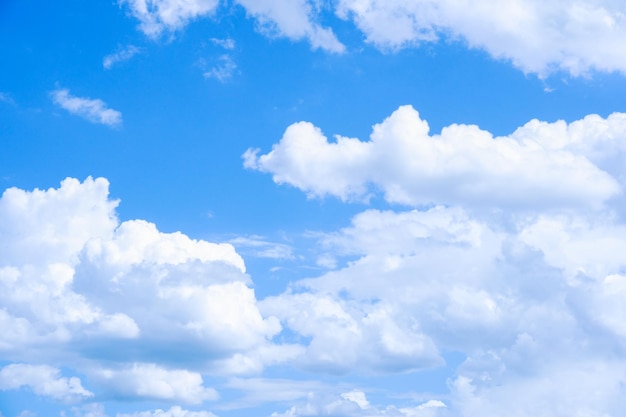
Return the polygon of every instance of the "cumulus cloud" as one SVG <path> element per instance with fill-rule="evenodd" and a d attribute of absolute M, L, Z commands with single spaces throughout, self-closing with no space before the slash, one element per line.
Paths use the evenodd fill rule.
<path fill-rule="evenodd" d="M 116 110 L 108 108 L 105 102 L 99 99 L 84 98 L 71 95 L 68 89 L 57 89 L 51 93 L 52 99 L 54 103 L 71 113 L 81 117 L 93 123 L 103 124 L 112 127 L 120 126 L 122 122 L 122 113 Z"/>
<path fill-rule="evenodd" d="M 383 122 L 375 125 L 369 141 L 338 136 L 331 143 L 317 127 L 307 122 L 299 122 L 288 127 L 279 143 L 275 144 L 269 153 L 258 156 L 258 150 L 249 149 L 244 155 L 244 166 L 272 174 L 275 183 L 292 185 L 312 196 L 332 195 L 345 200 L 364 200 L 379 188 L 388 202 L 415 206 L 433 204 L 461 204 L 472 206 L 531 209 L 585 205 L 597 208 L 622 191 L 618 180 L 607 172 L 596 148 L 609 147 L 626 133 L 626 115 L 617 113 L 606 119 L 592 116 L 568 125 L 562 122 L 551 124 L 532 121 L 509 136 L 496 137 L 474 125 L 452 125 L 442 129 L 440 134 L 431 135 L 427 124 L 411 106 L 402 106 Z M 595 135 L 586 135 L 585 131 L 594 131 Z"/>
<path fill-rule="evenodd" d="M 136 363 L 129 367 L 121 369 L 104 369 L 91 371 L 92 378 L 105 388 L 103 389 L 119 398 L 167 400 L 192 404 L 198 404 L 208 400 L 216 400 L 219 396 L 215 389 L 204 387 L 202 376 L 198 373 L 185 370 L 169 370 L 154 364 Z"/>
<path fill-rule="evenodd" d="M 626 6 L 611 0 L 584 0 L 573 3 L 565 0 L 548 2 L 515 0 L 494 4 L 487 0 L 472 0 L 461 2 L 450 0 L 435 0 L 417 1 L 341 0 L 325 6 L 315 0 L 236 0 L 257 23 L 260 31 L 271 36 L 280 36 L 295 40 L 306 39 L 313 47 L 332 52 L 342 52 L 346 49 L 329 27 L 324 27 L 317 23 L 324 12 L 333 12 L 340 18 L 354 23 L 365 36 L 366 41 L 384 50 L 396 50 L 408 47 L 415 47 L 427 42 L 460 41 L 472 48 L 484 50 L 494 58 L 508 60 L 523 71 L 544 76 L 556 71 L 565 71 L 575 76 L 584 75 L 593 70 L 626 72 L 626 58 L 618 52 L 626 46 Z M 120 0 L 139 21 L 141 30 L 148 36 L 157 37 L 164 31 L 178 31 L 192 20 L 212 15 L 220 5 L 219 0 Z"/>
<path fill-rule="evenodd" d="M 351 224 L 337 231 L 315 234 L 320 244 L 319 259 L 332 258 L 338 269 L 295 282 L 282 294 L 262 300 L 261 310 L 280 318 L 282 324 L 306 350 L 294 360 L 303 367 L 330 372 L 387 372 L 416 370 L 440 364 L 445 351 L 461 352 L 466 358 L 450 380 L 450 391 L 443 402 L 436 400 L 415 406 L 394 405 L 384 408 L 354 404 L 358 396 L 309 401 L 275 416 L 334 415 L 392 415 L 499 416 L 513 409 L 521 416 L 547 415 L 616 416 L 624 409 L 626 329 L 620 319 L 626 313 L 620 301 L 626 290 L 624 220 L 620 200 L 614 199 L 623 192 L 626 127 L 626 115 L 616 113 L 604 119 L 594 114 L 572 123 L 531 121 L 508 136 L 496 138 L 474 126 L 452 125 L 430 136 L 427 125 L 411 107 L 403 107 L 374 129 L 369 142 L 340 137 L 331 143 L 312 124 L 298 123 L 288 128 L 282 140 L 265 156 L 249 150 L 244 157 L 246 167 L 272 173 L 276 182 L 295 186 L 312 196 L 333 195 L 345 200 L 366 199 L 381 189 L 386 201 L 416 207 L 408 211 L 368 209 L 352 217 Z"/>
<path fill-rule="evenodd" d="M 431 415 L 419 413 L 445 411 L 445 416 L 500 415 L 513 408 L 520 416 L 547 415 L 618 415 L 624 406 L 626 331 L 619 318 L 625 313 L 620 301 L 626 290 L 624 267 L 620 219 L 581 208 L 577 222 L 564 214 L 550 218 L 550 226 L 544 216 L 531 214 L 503 224 L 498 217 L 476 219 L 459 207 L 436 207 L 402 212 L 371 210 L 356 215 L 350 226 L 321 237 L 322 246 L 331 252 L 350 256 L 352 260 L 338 270 L 295 283 L 290 291 L 262 301 L 262 309 L 280 317 L 284 327 L 302 336 L 307 364 L 330 372 L 343 370 L 346 363 L 349 372 L 406 370 L 425 359 L 415 340 L 406 340 L 411 334 L 430 341 L 432 359 L 440 351 L 462 352 L 466 358 L 451 381 L 448 407 L 423 409 L 397 406 L 395 411 L 415 415 Z M 297 406 L 281 415 L 335 415 L 326 402 Z M 610 225 L 617 231 L 605 241 L 597 240 Z M 339 415 L 360 415 L 355 407 L 353 411 L 342 411 Z M 320 368 L 322 360 L 330 368 Z"/>
<path fill-rule="evenodd" d="M 280 318 L 288 328 L 305 338 L 310 340 L 302 356 L 296 359 L 303 367 L 332 373 L 361 372 L 375 371 L 382 372 L 408 371 L 434 367 L 443 363 L 432 340 L 420 330 L 418 323 L 412 322 L 411 317 L 400 317 L 391 304 L 381 303 L 370 305 L 364 303 L 344 301 L 339 298 L 320 294 L 293 294 L 287 293 L 280 296 L 267 298 L 261 302 L 261 307 L 265 313 Z"/>
<path fill-rule="evenodd" d="M 248 14 L 256 18 L 260 25 L 262 31 L 271 35 L 280 35 L 294 40 L 307 39 L 314 49 L 318 48 L 337 53 L 343 52 L 346 48 L 336 37 L 331 29 L 322 27 L 314 22 L 315 16 L 313 6 L 308 0 L 237 0 L 237 3 L 243 6 Z"/>
<path fill-rule="evenodd" d="M 117 49 L 117 51 L 104 57 L 103 60 L 103 67 L 106 69 L 110 69 L 115 65 L 122 62 L 128 61 L 141 52 L 141 49 L 133 45 L 128 45 Z"/>
<path fill-rule="evenodd" d="M 437 41 L 441 38 L 463 41 L 471 47 L 482 49 L 494 57 L 507 59 L 524 71 L 545 75 L 555 70 L 563 70 L 575 75 L 580 75 L 592 70 L 626 72 L 626 60 L 623 55 L 615 52 L 623 49 L 626 44 L 626 7 L 621 3 L 609 0 L 597 1 L 587 0 L 572 2 L 563 0 L 547 2 L 537 0 L 525 1 L 518 0 L 494 3 L 487 0 L 475 0 L 460 2 L 452 0 L 437 0 L 417 1 L 339 0 L 336 11 L 341 18 L 353 20 L 369 42 L 384 49 L 396 49 L 421 43 Z"/>
<path fill-rule="evenodd" d="M 107 386 L 106 381 L 122 389 L 118 394 L 127 397 L 151 396 L 192 403 L 216 397 L 214 390 L 202 387 L 201 374 L 185 370 L 191 366 L 205 371 L 218 367 L 225 373 L 240 372 L 239 358 L 253 357 L 256 370 L 276 361 L 280 351 L 274 353 L 271 338 L 281 330 L 278 319 L 261 315 L 242 259 L 231 245 L 192 239 L 181 233 L 162 233 L 151 223 L 141 220 L 120 222 L 115 214 L 118 201 L 108 198 L 108 182 L 101 178 L 82 181 L 66 178 L 57 189 L 26 191 L 11 187 L 0 198 L 0 319 L 3 331 L 0 335 L 0 353 L 7 361 L 43 361 L 53 356 Z M 97 363 L 101 358 L 114 365 L 100 373 L 90 373 L 81 367 L 100 369 Z"/>
<path fill-rule="evenodd" d="M 219 0 L 119 0 L 120 4 L 127 5 L 131 13 L 140 23 L 139 29 L 148 36 L 155 38 L 159 36 L 163 31 L 174 31 L 180 29 L 194 19 L 209 15 L 217 8 Z"/>
<path fill-rule="evenodd" d="M 18 364 L 11 364 L 6 366 L 0 370 L 0 390 L 14 390 L 23 387 L 29 387 L 37 395 L 45 396 L 64 401 L 73 401 L 91 397 L 94 394 L 82 387 L 80 379 L 76 377 L 65 378 L 60 376 L 61 372 L 57 369 L 46 365 L 33 365 L 20 363 Z"/>

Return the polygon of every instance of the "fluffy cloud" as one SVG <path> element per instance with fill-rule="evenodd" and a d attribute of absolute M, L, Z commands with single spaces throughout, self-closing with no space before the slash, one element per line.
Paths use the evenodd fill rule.
<path fill-rule="evenodd" d="M 388 202 L 415 206 L 433 204 L 463 204 L 469 206 L 495 207 L 513 209 L 539 209 L 584 205 L 597 208 L 622 191 L 618 180 L 604 170 L 603 161 L 596 149 L 611 145 L 626 134 L 626 114 L 615 114 L 607 119 L 592 116 L 566 126 L 562 121 L 551 124 L 533 121 L 506 137 L 495 137 L 473 125 L 450 125 L 437 135 L 430 135 L 428 125 L 411 106 L 402 106 L 380 124 L 374 126 L 370 141 L 336 136 L 336 142 L 329 142 L 320 129 L 307 122 L 296 123 L 287 128 L 282 139 L 269 153 L 259 156 L 257 150 L 248 150 L 244 155 L 244 166 L 272 174 L 275 182 L 290 184 L 314 196 L 334 195 L 344 200 L 365 199 L 379 188 Z M 586 130 L 596 132 L 595 138 L 585 135 Z"/>
<path fill-rule="evenodd" d="M 219 0 L 120 0 L 120 4 L 126 4 L 129 8 L 132 15 L 140 21 L 140 30 L 150 37 L 157 37 L 165 30 L 172 31 L 180 29 L 194 19 L 211 14 L 218 7 Z"/>
<path fill-rule="evenodd" d="M 215 389 L 203 387 L 203 377 L 198 373 L 185 370 L 168 370 L 153 364 L 140 364 L 136 363 L 129 367 L 117 370 L 105 369 L 91 371 L 93 380 L 103 387 L 106 392 L 111 393 L 117 397 L 122 398 L 167 400 L 195 404 L 199 404 L 206 400 L 216 400 L 219 396 Z"/>
<path fill-rule="evenodd" d="M 64 401 L 72 401 L 92 397 L 94 394 L 82 387 L 80 379 L 76 377 L 67 378 L 61 377 L 59 369 L 44 365 L 14 364 L 10 364 L 0 370 L 0 390 L 14 390 L 25 386 L 30 388 L 36 395 L 47 396 Z"/>
<path fill-rule="evenodd" d="M 112 127 L 121 125 L 122 121 L 122 116 L 121 112 L 107 107 L 106 103 L 99 99 L 94 99 L 72 96 L 68 89 L 57 89 L 51 93 L 54 103 L 71 113 L 79 116 L 91 122 L 102 124 Z"/>
<path fill-rule="evenodd" d="M 375 129 L 369 142 L 339 137 L 331 144 L 316 127 L 306 123 L 293 124 L 268 154 L 245 153 L 245 166 L 273 174 L 275 182 L 293 185 L 313 196 L 333 195 L 345 200 L 365 199 L 380 189 L 388 202 L 419 207 L 404 211 L 370 209 L 354 216 L 350 225 L 338 231 L 318 234 L 321 260 L 332 257 L 339 269 L 293 283 L 284 293 L 261 301 L 262 311 L 279 317 L 283 325 L 306 350 L 297 360 L 301 366 L 331 372 L 388 372 L 413 370 L 438 364 L 440 352 L 460 352 L 466 358 L 451 380 L 444 407 L 416 407 L 370 408 L 358 406 L 349 398 L 308 402 L 276 415 L 394 415 L 499 416 L 515 409 L 518 416 L 550 415 L 617 416 L 624 408 L 626 330 L 621 319 L 625 313 L 621 300 L 626 290 L 624 254 L 626 250 L 623 210 L 619 197 L 624 187 L 626 115 L 616 113 L 605 119 L 593 114 L 572 123 L 531 121 L 506 137 L 496 138 L 476 127 L 455 125 L 445 128 L 440 135 L 428 135 L 428 126 L 411 107 L 402 107 Z"/>
<path fill-rule="evenodd" d="M 242 259 L 230 244 L 220 244 L 192 239 L 181 233 L 162 233 L 151 223 L 141 220 L 118 222 L 115 211 L 118 201 L 108 199 L 108 181 L 89 178 L 82 182 L 66 178 L 57 189 L 26 191 L 14 188 L 5 191 L 0 200 L 0 319 L 3 331 L 0 335 L 0 355 L 8 361 L 44 361 L 53 357 L 64 366 L 82 371 L 103 387 L 117 386 L 117 390 L 105 389 L 123 397 L 142 397 L 172 399 L 192 403 L 216 397 L 215 391 L 203 387 L 200 373 L 185 371 L 189 365 L 204 371 L 219 368 L 223 374 L 262 369 L 264 364 L 277 362 L 283 348 L 271 344 L 270 339 L 281 330 L 278 319 L 261 315 Z M 254 366 L 246 368 L 237 362 L 242 358 L 254 358 Z M 112 365 L 101 372 L 88 372 L 100 368 L 100 358 Z"/>
<path fill-rule="evenodd" d="M 332 52 L 342 52 L 346 49 L 337 39 L 331 29 L 323 28 L 314 22 L 314 12 L 315 5 L 306 0 L 236 0 L 245 8 L 247 13 L 256 18 L 264 32 L 271 34 L 277 34 L 295 40 L 306 38 L 314 49 L 320 48 Z"/>
<path fill-rule="evenodd" d="M 291 294 L 287 293 L 280 296 L 267 298 L 260 303 L 264 313 L 281 318 L 288 328 L 305 338 L 311 338 L 302 357 L 297 358 L 303 367 L 334 373 L 361 371 L 391 372 L 422 369 L 441 365 L 442 361 L 432 340 L 420 331 L 419 325 L 409 317 L 403 317 L 390 304 L 380 303 L 370 306 L 364 303 L 350 302 L 320 294 Z"/>
<path fill-rule="evenodd" d="M 322 27 L 317 22 L 322 14 L 331 11 L 344 20 L 353 22 L 364 35 L 367 41 L 384 50 L 395 50 L 406 47 L 414 47 L 426 42 L 461 41 L 470 47 L 484 50 L 494 58 L 508 60 L 523 71 L 545 75 L 558 70 L 566 71 L 575 76 L 585 74 L 592 70 L 626 72 L 626 58 L 617 52 L 626 46 L 626 8 L 621 3 L 610 0 L 554 1 L 550 2 L 513 0 L 494 4 L 488 0 L 445 1 L 431 0 L 422 1 L 404 0 L 385 1 L 375 0 L 340 0 L 324 7 L 319 1 L 307 0 L 286 1 L 282 0 L 236 0 L 250 16 L 256 19 L 262 32 L 295 40 L 307 39 L 313 47 L 333 52 L 342 52 L 346 48 L 336 37 L 331 28 Z M 220 4 L 219 0 L 120 0 L 140 22 L 140 29 L 149 36 L 155 37 L 164 31 L 178 30 L 194 19 L 214 14 Z"/>
<path fill-rule="evenodd" d="M 322 27 L 316 23 L 316 7 L 307 0 L 237 0 L 237 4 L 243 7 L 248 15 L 255 19 L 258 23 L 258 28 L 264 33 L 271 36 L 279 36 L 294 40 L 307 39 L 314 49 L 320 48 L 330 52 L 343 52 L 345 47 L 336 37 L 331 29 Z M 164 31 L 174 31 L 180 29 L 194 19 L 211 15 L 219 6 L 219 0 L 120 0 L 120 3 L 128 6 L 132 15 L 140 21 L 140 29 L 148 36 L 157 37 Z"/>
<path fill-rule="evenodd" d="M 591 70 L 626 72 L 626 57 L 616 52 L 626 47 L 626 7 L 621 3 L 608 0 L 597 1 L 587 0 L 572 2 L 561 0 L 548 2 L 515 0 L 495 3 L 487 0 L 445 1 L 432 0 L 422 1 L 402 0 L 390 1 L 368 0 L 339 0 L 336 11 L 341 18 L 353 20 L 366 37 L 368 41 L 384 49 L 395 49 L 426 42 L 436 41 L 441 38 L 460 39 L 471 47 L 483 49 L 493 57 L 507 59 L 524 71 L 544 75 L 554 70 L 565 70 L 577 76 Z"/>
<path fill-rule="evenodd" d="M 504 224 L 496 217 L 477 220 L 458 207 L 435 207 L 430 210 L 401 212 L 370 210 L 357 215 L 350 226 L 321 238 L 322 248 L 353 259 L 340 269 L 295 283 L 289 292 L 262 300 L 262 309 L 280 317 L 285 327 L 303 337 L 306 365 L 333 371 L 365 372 L 368 368 L 380 371 L 407 370 L 424 358 L 415 341 L 405 339 L 416 333 L 430 342 L 432 358 L 441 350 L 461 352 L 467 357 L 451 381 L 448 407 L 426 410 L 448 416 L 501 415 L 514 408 L 520 416 L 546 415 L 617 416 L 624 406 L 626 332 L 621 319 L 625 313 L 621 300 L 626 290 L 624 271 L 622 222 L 617 218 L 581 209 L 575 222 L 564 214 L 549 217 L 532 214 Z M 296 406 L 283 415 L 377 415 L 369 410 L 363 414 L 356 408 L 335 412 L 328 404 L 341 404 L 333 401 Z M 394 407 L 398 414 L 411 408 Z M 427 415 L 413 408 L 413 415 Z M 323 359 L 328 368 L 318 366 Z"/>

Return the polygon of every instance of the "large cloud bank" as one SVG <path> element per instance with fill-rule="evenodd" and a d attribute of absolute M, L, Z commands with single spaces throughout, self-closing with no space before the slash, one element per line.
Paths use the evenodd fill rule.
<path fill-rule="evenodd" d="M 335 258 L 341 266 L 318 277 L 297 281 L 285 293 L 261 300 L 261 311 L 280 318 L 282 325 L 308 341 L 302 364 L 310 369 L 364 373 L 405 372 L 440 366 L 445 352 L 462 352 L 465 359 L 448 383 L 449 392 L 430 399 L 432 407 L 382 408 L 335 398 L 310 398 L 279 415 L 298 416 L 316 415 L 517 416 L 620 416 L 625 408 L 626 358 L 626 311 L 623 300 L 626 295 L 626 229 L 622 199 L 624 188 L 624 147 L 626 143 L 626 116 L 617 113 L 606 119 L 593 115 L 572 123 L 531 121 L 507 137 L 495 137 L 475 126 L 453 125 L 436 135 L 429 134 L 427 125 L 412 107 L 402 107 L 375 128 L 369 141 L 339 137 L 330 143 L 316 126 L 305 122 L 292 125 L 268 154 L 249 150 L 244 156 L 245 166 L 272 174 L 275 182 L 294 186 L 315 197 L 332 196 L 345 200 L 383 197 L 391 206 L 387 209 L 369 209 L 355 216 L 348 227 L 320 235 L 320 258 Z M 410 208 L 397 209 L 396 202 Z"/>
<path fill-rule="evenodd" d="M 319 22 L 329 13 L 354 24 L 368 42 L 383 50 L 395 50 L 440 41 L 459 41 L 471 47 L 483 50 L 496 59 L 508 60 L 525 72 L 536 73 L 543 76 L 555 71 L 565 71 L 575 76 L 585 74 L 592 70 L 626 72 L 626 57 L 620 52 L 626 48 L 626 7 L 622 2 L 609 0 L 583 0 L 575 2 L 567 1 L 511 0 L 496 2 L 485 0 L 456 1 L 452 0 L 396 0 L 392 1 L 372 0 L 341 0 L 327 4 L 311 0 L 237 0 L 236 4 L 244 8 L 247 14 L 256 20 L 261 31 L 272 36 L 282 36 L 294 40 L 306 39 L 312 47 L 334 52 L 343 52 L 346 48 L 330 27 L 323 27 Z M 119 0 L 140 22 L 140 29 L 149 36 L 155 37 L 166 31 L 174 31 L 180 29 L 193 20 L 218 14 L 220 7 L 228 7 L 217 0 Z"/>
<path fill-rule="evenodd" d="M 257 350 L 265 348 L 265 358 L 273 357 L 269 340 L 281 330 L 277 318 L 261 316 L 242 259 L 230 244 L 218 244 L 190 238 L 180 233 L 162 233 L 151 223 L 141 220 L 119 222 L 114 211 L 118 202 L 108 198 L 108 182 L 101 178 L 82 181 L 66 178 L 58 189 L 26 191 L 15 188 L 7 189 L 0 200 L 0 312 L 0 356 L 11 363 L 0 369 L 0 389 L 7 390 L 25 387 L 40 395 L 66 400 L 94 397 L 158 399 L 193 404 L 218 398 L 218 392 L 204 384 L 203 373 L 247 371 L 243 365 L 233 366 L 242 361 L 249 366 L 264 366 Z M 64 376 L 61 367 L 75 374 Z M 251 351 L 256 359 L 246 359 Z"/>
<path fill-rule="evenodd" d="M 59 188 L 29 191 L 10 188 L 0 198 L 0 356 L 0 391 L 29 390 L 52 401 L 84 403 L 75 415 L 106 416 L 97 403 L 106 399 L 155 401 L 168 406 L 135 415 L 212 416 L 208 410 L 196 410 L 220 402 L 223 389 L 243 393 L 241 404 L 275 403 L 275 416 L 505 416 L 550 416 L 619 417 L 626 407 L 626 306 L 626 219 L 623 207 L 625 115 L 589 116 L 573 123 L 532 121 L 505 137 L 495 137 L 475 126 L 453 125 L 434 135 L 412 107 L 402 107 L 375 128 L 369 141 L 339 137 L 330 143 L 316 126 L 303 122 L 291 126 L 269 153 L 246 152 L 245 165 L 273 175 L 276 182 L 292 185 L 315 197 L 377 201 L 385 207 L 365 209 L 339 230 L 315 233 L 321 265 L 340 265 L 319 275 L 297 281 L 258 301 L 243 261 L 231 245 L 192 239 L 181 233 L 164 233 L 145 220 L 119 221 L 106 179 L 64 180 Z M 393 393 L 394 398 L 371 400 L 367 386 L 350 386 L 341 380 L 420 372 L 444 366 L 451 368 L 446 391 Z M 272 365 L 289 372 L 284 380 L 270 378 L 263 371 Z M 463 358 L 459 366 L 448 364 L 450 351 Z M 323 381 L 288 380 L 325 374 Z"/>

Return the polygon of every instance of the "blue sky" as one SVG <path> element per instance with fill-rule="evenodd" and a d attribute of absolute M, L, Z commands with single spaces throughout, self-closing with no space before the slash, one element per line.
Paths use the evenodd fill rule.
<path fill-rule="evenodd" d="M 325 416 L 455 417 L 468 416 L 621 416 L 626 408 L 626 257 L 625 162 L 626 146 L 626 6 L 610 0 L 553 1 L 351 0 L 132 0 L 44 2 L 6 0 L 0 4 L 0 257 L 0 416 L 132 417 Z"/>

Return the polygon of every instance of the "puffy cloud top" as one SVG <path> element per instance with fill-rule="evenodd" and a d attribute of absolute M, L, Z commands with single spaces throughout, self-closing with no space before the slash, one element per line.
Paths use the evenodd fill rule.
<path fill-rule="evenodd" d="M 519 209 L 564 207 L 581 204 L 597 208 L 622 191 L 617 179 L 605 171 L 601 155 L 614 146 L 612 138 L 626 136 L 626 115 L 615 114 L 605 120 L 598 117 L 589 117 L 568 125 L 560 121 L 554 124 L 532 121 L 507 137 L 495 137 L 474 125 L 450 125 L 437 135 L 430 135 L 428 125 L 411 106 L 402 106 L 380 124 L 375 125 L 369 141 L 336 136 L 336 141 L 330 142 L 317 127 L 307 122 L 296 123 L 287 128 L 281 140 L 268 154 L 258 155 L 258 150 L 248 150 L 244 155 L 244 165 L 249 168 L 271 173 L 275 182 L 290 184 L 314 196 L 333 195 L 343 200 L 366 199 L 377 189 L 381 189 L 387 202 L 415 206 L 431 204 L 462 204 L 478 207 L 497 207 Z"/>

